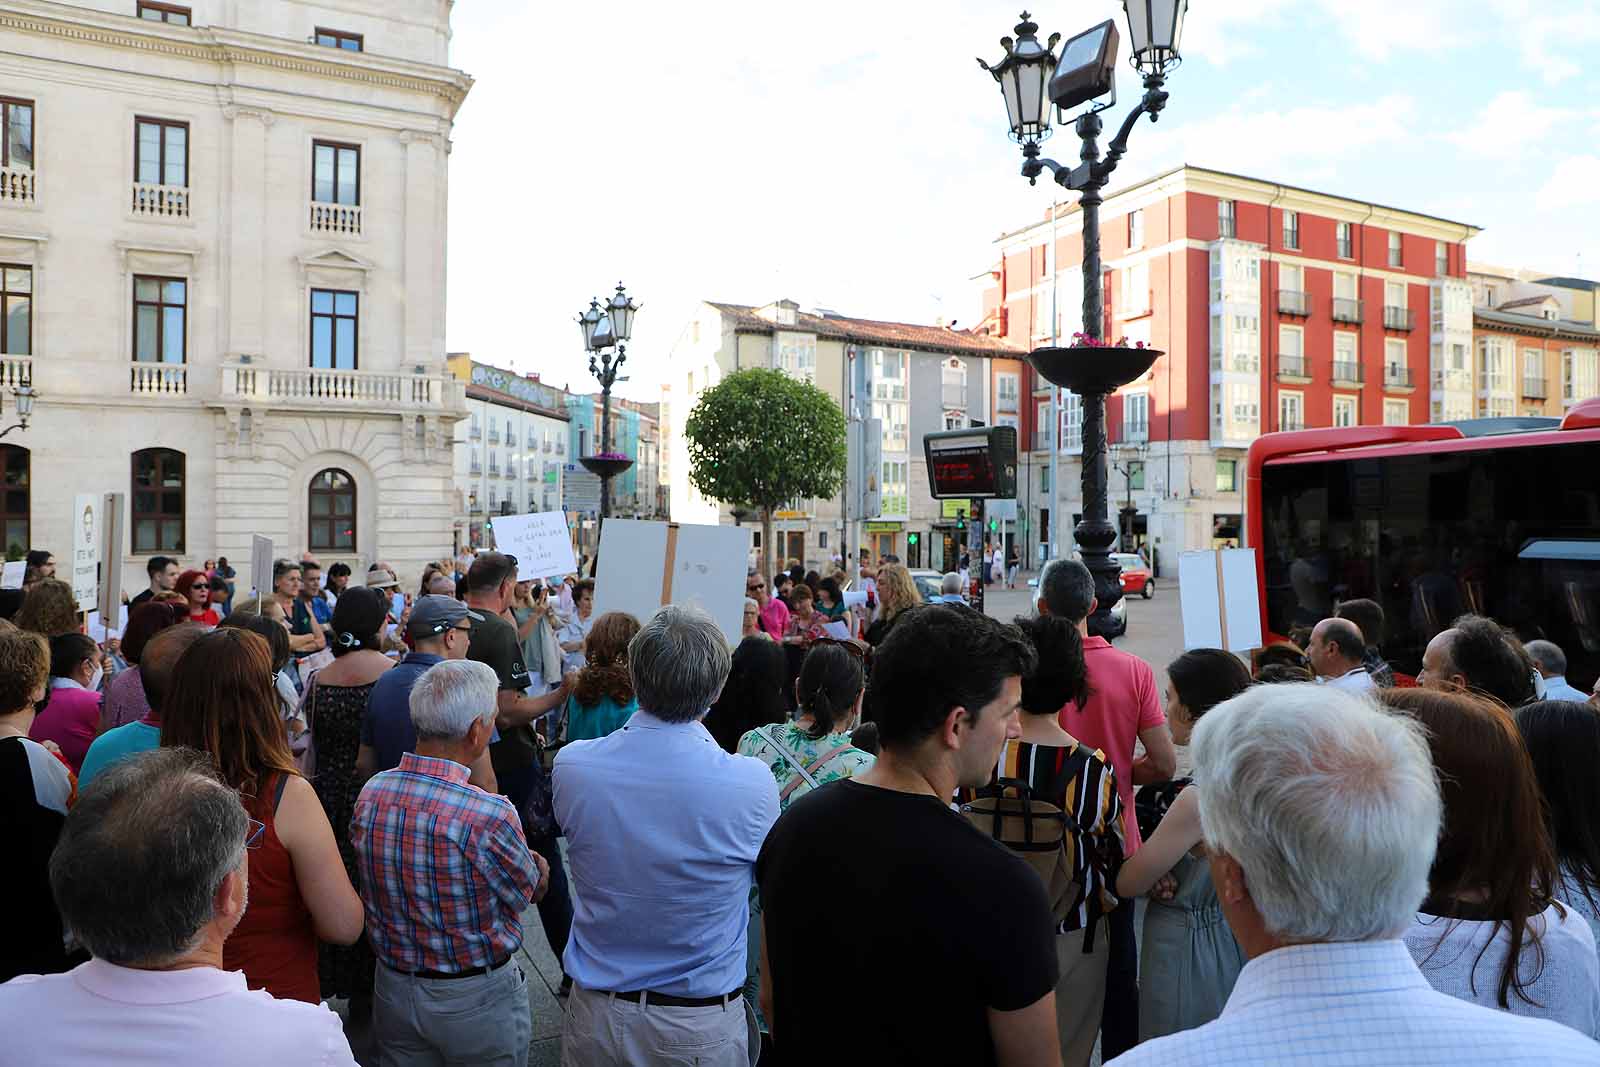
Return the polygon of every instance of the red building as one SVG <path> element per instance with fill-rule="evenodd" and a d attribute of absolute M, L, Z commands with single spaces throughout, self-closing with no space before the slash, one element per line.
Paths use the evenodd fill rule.
<path fill-rule="evenodd" d="M 1182 167 L 1108 195 L 1101 211 L 1103 325 L 1106 338 L 1146 343 L 1166 353 L 1146 377 L 1125 387 L 1108 402 L 1113 507 L 1123 509 L 1126 548 L 1149 540 L 1169 565 L 1179 551 L 1240 539 L 1244 450 L 1261 433 L 1302 427 L 1411 422 L 1472 415 L 1472 298 L 1466 279 L 1465 243 L 1478 228 L 1428 215 L 1195 167 Z M 999 262 L 980 278 L 985 323 L 992 333 L 1029 347 L 1069 341 L 1082 327 L 1082 217 L 1074 201 L 1039 222 L 998 238 Z M 1050 387 L 1019 361 L 1021 403 L 1017 412 L 993 411 L 996 422 L 1014 422 L 1031 446 L 1026 502 L 1030 539 L 1045 542 L 1052 512 L 1075 523 L 1079 502 L 1081 402 L 1064 392 L 1060 414 L 1060 485 L 1049 488 Z M 1063 529 L 1057 550 L 1071 545 Z M 994 361 L 997 376 L 1010 369 Z"/>

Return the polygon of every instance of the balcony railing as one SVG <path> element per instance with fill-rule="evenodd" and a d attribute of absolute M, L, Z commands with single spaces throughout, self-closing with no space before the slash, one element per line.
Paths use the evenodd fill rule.
<path fill-rule="evenodd" d="M 1279 354 L 1276 373 L 1280 379 L 1297 379 L 1303 381 L 1309 381 L 1311 377 L 1310 371 L 1307 361 L 1303 355 L 1291 355 Z"/>
<path fill-rule="evenodd" d="M 14 206 L 20 204 L 31 204 L 35 202 L 37 177 L 34 170 L 27 167 L 12 166 L 0 168 L 0 205 Z"/>
<path fill-rule="evenodd" d="M 488 442 L 491 444 L 499 444 L 501 441 L 501 435 L 499 431 L 495 429 L 490 429 L 488 436 Z"/>
<path fill-rule="evenodd" d="M 1279 431 L 1296 431 L 1304 429 L 1304 422 L 1302 417 L 1285 418 L 1280 416 L 1280 420 Z"/>
<path fill-rule="evenodd" d="M 1311 315 L 1312 301 L 1309 293 L 1297 290 L 1278 290 L 1278 310 L 1280 314 L 1305 317 Z"/>
<path fill-rule="evenodd" d="M 1385 365 L 1384 370 L 1384 388 L 1413 388 L 1415 383 L 1409 367 L 1394 365 Z"/>
<path fill-rule="evenodd" d="M 482 473 L 482 464 L 478 461 L 472 461 L 469 466 L 469 473 L 473 475 L 478 475 Z"/>
<path fill-rule="evenodd" d="M 436 410 L 465 417 L 465 384 L 452 376 L 318 368 L 280 368 L 244 363 L 222 365 L 221 400 L 269 406 L 324 410 L 332 408 L 385 410 Z"/>
<path fill-rule="evenodd" d="M 996 407 L 997 411 L 1005 413 L 1016 413 L 1019 409 L 1019 398 L 1014 395 L 1008 395 L 1002 394 L 997 396 L 996 401 Z"/>
<path fill-rule="evenodd" d="M 159 396 L 182 395 L 187 392 L 187 365 L 175 364 L 135 361 L 130 364 L 130 391 L 135 396 Z"/>
<path fill-rule="evenodd" d="M 947 409 L 964 409 L 967 405 L 967 387 L 963 385 L 956 385 L 944 384 L 941 391 L 943 407 Z"/>
<path fill-rule="evenodd" d="M 190 214 L 190 191 L 187 187 L 133 182 L 131 212 L 137 216 L 170 219 L 188 218 Z"/>
<path fill-rule="evenodd" d="M 474 425 L 469 428 L 469 440 L 481 440 L 482 434 L 481 426 Z"/>
<path fill-rule="evenodd" d="M 538 483 L 542 478 L 542 472 L 530 470 L 526 473 L 525 480 L 531 484 Z"/>
<path fill-rule="evenodd" d="M 1522 380 L 1521 391 L 1521 397 L 1532 399 L 1547 399 L 1547 394 L 1545 380 L 1541 377 L 1529 377 L 1525 376 Z"/>
<path fill-rule="evenodd" d="M 360 235 L 362 231 L 362 208 L 358 205 L 347 205 L 318 202 L 312 202 L 309 206 L 309 226 L 312 232 L 348 235 Z"/>
<path fill-rule="evenodd" d="M 1032 438 L 1032 449 L 1035 451 L 1049 451 L 1052 447 L 1052 436 L 1049 430 L 1034 430 Z"/>
<path fill-rule="evenodd" d="M 1332 379 L 1334 383 L 1345 383 L 1360 384 L 1363 380 L 1363 369 L 1359 362 L 1341 361 L 1336 360 L 1333 364 Z"/>
<path fill-rule="evenodd" d="M 1148 440 L 1149 427 L 1147 422 L 1139 422 L 1137 423 L 1129 423 L 1124 426 L 1122 442 L 1143 442 Z"/>
<path fill-rule="evenodd" d="M 9 388 L 32 383 L 32 361 L 30 356 L 12 355 L 2 355 L 0 359 L 0 388 Z"/>
<path fill-rule="evenodd" d="M 1363 321 L 1363 303 L 1360 299 L 1333 298 L 1331 316 L 1334 321 L 1359 324 Z"/>
<path fill-rule="evenodd" d="M 1383 311 L 1385 330 L 1411 331 L 1415 324 L 1415 314 L 1410 308 L 1390 305 L 1385 305 Z"/>

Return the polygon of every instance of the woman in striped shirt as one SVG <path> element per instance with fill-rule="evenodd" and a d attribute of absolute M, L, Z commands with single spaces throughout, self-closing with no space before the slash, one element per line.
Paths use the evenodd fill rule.
<path fill-rule="evenodd" d="M 1017 618 L 1015 622 L 1038 651 L 1038 668 L 1022 680 L 1020 738 L 1006 741 L 997 760 L 996 779 L 1025 780 L 1034 799 L 1058 806 L 1071 820 L 1064 844 L 1079 893 L 1057 928 L 1056 949 L 1061 974 L 1054 995 L 1063 1067 L 1086 1067 L 1094 1047 L 1104 1002 L 1109 940 L 1099 928 L 1102 916 L 1117 905 L 1109 882 L 1123 851 L 1123 817 L 1112 768 L 1106 755 L 1083 744 L 1059 726 L 1058 711 L 1069 702 L 1081 704 L 1089 696 L 1081 636 L 1076 627 L 1058 617 Z M 979 793 L 996 789 L 997 782 Z"/>

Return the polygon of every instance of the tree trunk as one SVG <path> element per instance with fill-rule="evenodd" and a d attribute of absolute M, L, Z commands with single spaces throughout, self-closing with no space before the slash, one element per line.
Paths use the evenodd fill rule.
<path fill-rule="evenodd" d="M 762 539 L 761 562 L 763 579 L 770 583 L 775 573 L 775 564 L 773 554 L 773 512 L 770 506 L 762 506 Z"/>

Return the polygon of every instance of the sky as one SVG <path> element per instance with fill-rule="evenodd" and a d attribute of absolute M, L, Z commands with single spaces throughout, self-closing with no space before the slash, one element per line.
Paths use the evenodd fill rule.
<path fill-rule="evenodd" d="M 993 263 L 995 236 L 1042 218 L 1058 186 L 1021 179 L 998 88 L 974 57 L 997 63 L 1020 7 L 991 0 L 811 0 L 807 3 L 617 0 L 607 5 L 541 0 L 465 0 L 454 7 L 451 63 L 477 80 L 456 118 L 450 167 L 447 348 L 581 392 L 594 389 L 575 316 L 622 281 L 640 304 L 620 394 L 656 400 L 670 350 L 702 299 L 759 305 L 784 297 L 858 317 L 970 326 L 981 309 L 974 277 Z M 1381 203 L 1482 226 L 1468 248 L 1473 261 L 1600 277 L 1600 97 L 1583 65 L 1600 41 L 1599 0 L 1194 0 L 1161 121 L 1138 128 L 1111 189 L 1186 162 Z M 1067 36 L 1114 16 L 1124 37 L 1111 129 L 1138 95 L 1119 2 L 1079 0 L 1034 9 L 1041 35 Z M 1044 153 L 1069 160 L 1078 148 L 1070 128 L 1059 128 Z"/>

